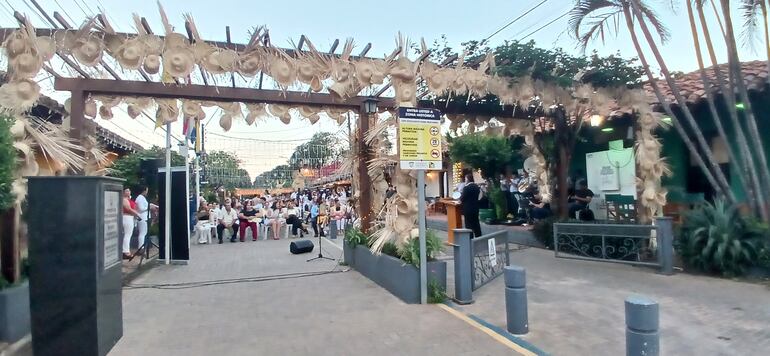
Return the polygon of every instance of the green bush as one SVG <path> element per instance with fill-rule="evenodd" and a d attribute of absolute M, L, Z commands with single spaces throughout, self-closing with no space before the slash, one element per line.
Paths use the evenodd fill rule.
<path fill-rule="evenodd" d="M 401 258 L 401 257 L 399 253 L 397 245 L 393 242 L 389 241 L 385 243 L 384 243 L 381 250 L 381 253 L 390 256 L 397 258 Z"/>
<path fill-rule="evenodd" d="M 542 243 L 547 249 L 554 249 L 553 238 L 553 224 L 559 222 L 559 218 L 555 217 L 549 217 L 535 222 L 532 228 L 532 232 L 536 239 Z"/>
<path fill-rule="evenodd" d="M 746 268 L 758 264 L 760 252 L 764 249 L 764 242 L 768 233 L 768 227 L 741 216 L 735 206 L 730 206 L 720 199 L 712 203 L 705 203 L 697 209 L 685 214 L 684 221 L 676 246 L 685 264 L 703 272 L 720 274 L 724 276 L 736 276 L 745 273 Z"/>
<path fill-rule="evenodd" d="M 357 247 L 355 246 L 360 245 L 369 246 L 369 239 L 367 235 L 363 233 L 360 229 L 354 228 L 353 229 L 349 229 L 345 231 L 344 243 L 345 242 L 351 247 Z"/>
<path fill-rule="evenodd" d="M 6 210 L 11 208 L 15 202 L 15 197 L 12 191 L 12 184 L 14 180 L 14 175 L 17 165 L 17 154 L 13 144 L 14 140 L 10 131 L 10 129 L 15 119 L 5 116 L 0 116 L 0 211 Z"/>
<path fill-rule="evenodd" d="M 399 248 L 399 254 L 406 263 L 419 267 L 420 257 L 419 238 L 409 238 L 404 245 Z M 428 229 L 426 232 L 426 257 L 428 261 L 435 260 L 437 254 L 443 250 L 443 243 L 433 230 Z"/>
<path fill-rule="evenodd" d="M 428 303 L 435 304 L 439 303 L 443 303 L 447 298 L 445 288 L 438 283 L 435 279 L 430 279 L 427 286 L 428 288 Z"/>

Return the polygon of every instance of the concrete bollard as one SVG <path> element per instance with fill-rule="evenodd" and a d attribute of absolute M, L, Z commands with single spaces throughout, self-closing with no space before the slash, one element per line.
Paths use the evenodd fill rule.
<path fill-rule="evenodd" d="M 454 243 L 453 247 L 454 257 L 454 265 L 455 277 L 454 281 L 455 287 L 455 294 L 454 298 L 457 303 L 462 304 L 468 304 L 473 303 L 473 269 L 472 246 L 471 236 L 472 231 L 468 229 L 454 229 Z"/>
<path fill-rule="evenodd" d="M 660 264 L 660 273 L 666 275 L 673 275 L 673 257 L 674 253 L 673 244 L 673 222 L 671 217 L 658 217 L 654 219 L 654 224 L 657 228 L 656 237 L 658 241 L 658 252 Z"/>
<path fill-rule="evenodd" d="M 526 286 L 526 272 L 524 268 L 519 266 L 504 266 L 506 312 L 507 320 L 507 331 L 513 334 L 520 335 L 527 334 L 529 330 L 528 325 L 527 297 Z"/>
<path fill-rule="evenodd" d="M 338 234 L 337 225 L 336 226 L 336 221 L 332 220 L 330 220 L 329 231 L 329 238 L 332 239 L 336 239 Z"/>
<path fill-rule="evenodd" d="M 625 301 L 626 339 L 626 356 L 656 356 L 660 354 L 659 345 L 659 307 L 657 303 L 651 299 L 643 296 L 630 296 Z"/>

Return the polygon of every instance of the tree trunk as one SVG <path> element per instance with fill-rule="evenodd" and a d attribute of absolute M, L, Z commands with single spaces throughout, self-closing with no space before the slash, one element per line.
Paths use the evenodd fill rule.
<path fill-rule="evenodd" d="M 639 25 L 646 40 L 657 62 L 660 66 L 661 71 L 678 104 L 680 109 L 697 141 L 702 152 L 724 194 L 729 202 L 734 203 L 735 197 L 730 187 L 724 174 L 715 159 L 713 153 L 704 136 L 688 107 L 685 99 L 681 94 L 677 85 L 670 73 L 665 62 L 660 53 L 653 37 L 638 6 L 637 0 L 631 0 L 631 9 L 639 21 Z"/>
<path fill-rule="evenodd" d="M 754 184 L 756 194 L 770 195 L 763 192 L 754 160 L 749 148 L 747 139 L 738 116 L 733 87 L 726 81 L 719 67 L 710 33 L 703 8 L 703 0 L 697 2 L 698 17 L 700 22 L 712 67 L 715 75 L 718 88 L 724 98 L 736 139 L 737 145 L 741 153 L 742 162 L 743 166 L 748 168 L 750 174 L 748 177 Z M 715 14 L 718 18 L 715 5 L 714 7 Z M 730 80 L 732 81 L 732 75 Z"/>
<path fill-rule="evenodd" d="M 760 176 L 763 188 L 760 194 L 765 194 L 770 193 L 770 170 L 764 150 L 764 146 L 759 134 L 751 103 L 749 99 L 748 92 L 742 75 L 731 17 L 729 1 L 723 0 L 721 1 L 727 36 L 726 41 L 729 53 L 728 58 L 728 62 L 732 73 L 735 78 L 735 83 L 740 97 L 745 107 L 746 124 L 760 167 Z M 770 221 L 770 214 L 767 205 L 761 206 L 762 217 L 764 221 Z"/>
<path fill-rule="evenodd" d="M 711 82 L 706 73 L 703 59 L 691 1 L 687 1 L 687 10 L 689 22 L 701 78 L 705 89 L 708 106 L 711 114 L 712 120 L 718 132 L 719 137 L 725 144 L 730 164 L 738 172 L 743 172 L 737 175 L 746 193 L 749 204 L 754 211 L 758 211 L 759 206 L 757 201 L 764 205 L 764 196 L 756 196 L 756 192 L 759 187 L 755 185 L 755 181 L 751 179 L 751 174 L 749 167 L 740 164 L 741 162 L 735 153 L 728 139 L 715 104 L 715 99 L 712 90 Z"/>
<path fill-rule="evenodd" d="M 624 6 L 623 10 L 629 32 L 634 45 L 645 73 L 648 76 L 649 82 L 657 98 L 672 121 L 674 127 L 677 131 L 697 164 L 704 174 L 709 183 L 718 193 L 722 192 L 721 186 L 717 182 L 703 160 L 684 129 L 680 124 L 673 112 L 669 104 L 663 96 L 652 73 L 643 51 L 641 47 L 635 32 L 634 24 L 632 15 L 628 6 Z"/>
<path fill-rule="evenodd" d="M 0 254 L 1 252 L 0 261 L 2 265 L 2 275 L 9 283 L 17 283 L 20 279 L 20 252 L 18 228 L 18 224 L 19 220 L 17 212 L 15 208 L 11 208 L 4 211 L 0 212 Z"/>
<path fill-rule="evenodd" d="M 558 216 L 563 219 L 568 218 L 568 191 L 567 182 L 569 159 L 567 150 L 569 148 L 562 144 L 559 144 L 558 149 L 558 155 L 557 176 L 558 198 Z"/>

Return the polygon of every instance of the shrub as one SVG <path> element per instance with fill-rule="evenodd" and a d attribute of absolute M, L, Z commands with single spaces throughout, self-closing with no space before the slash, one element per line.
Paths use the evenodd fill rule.
<path fill-rule="evenodd" d="M 15 119 L 5 116 L 0 116 L 0 211 L 12 208 L 16 198 L 12 192 L 12 184 L 14 180 L 14 175 L 17 165 L 17 155 L 16 150 L 13 145 L 14 140 L 10 131 L 11 126 Z"/>
<path fill-rule="evenodd" d="M 407 263 L 419 267 L 420 257 L 419 238 L 409 238 L 406 242 L 398 251 L 401 258 L 403 260 Z M 426 257 L 428 261 L 435 260 L 437 254 L 443 250 L 443 244 L 440 238 L 439 239 L 434 230 L 426 230 Z"/>
<path fill-rule="evenodd" d="M 724 201 L 718 200 L 713 203 L 706 203 L 697 209 L 685 214 L 680 236 L 677 242 L 676 246 L 685 264 L 703 272 L 720 274 L 724 276 L 734 276 L 743 274 L 746 268 L 757 264 L 759 260 L 759 255 L 763 248 L 763 239 L 767 234 L 767 227 L 740 216 L 736 207 L 727 205 Z"/>
<path fill-rule="evenodd" d="M 355 228 L 349 229 L 345 231 L 345 235 L 344 240 L 350 247 L 355 247 L 358 245 L 363 245 L 368 246 L 369 240 L 367 235 L 363 233 L 360 229 Z"/>
<path fill-rule="evenodd" d="M 554 249 L 553 238 L 553 224 L 559 222 L 559 218 L 555 217 L 549 217 L 549 218 L 537 221 L 532 228 L 532 232 L 536 239 L 542 243 L 547 249 Z"/>
<path fill-rule="evenodd" d="M 435 304 L 444 302 L 447 298 L 445 288 L 434 279 L 430 279 L 427 286 L 428 290 L 428 303 Z"/>
<path fill-rule="evenodd" d="M 401 258 L 400 254 L 399 253 L 397 245 L 394 243 L 389 241 L 385 243 L 384 243 L 381 250 L 381 253 L 390 256 L 397 258 Z"/>

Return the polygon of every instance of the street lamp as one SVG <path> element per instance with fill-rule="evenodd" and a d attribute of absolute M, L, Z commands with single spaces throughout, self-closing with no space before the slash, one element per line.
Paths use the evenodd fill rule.
<path fill-rule="evenodd" d="M 371 97 L 369 97 L 363 100 L 362 104 L 363 112 L 367 114 L 372 114 L 377 113 L 378 105 L 376 104 L 380 101 L 378 99 Z"/>

